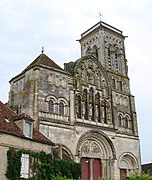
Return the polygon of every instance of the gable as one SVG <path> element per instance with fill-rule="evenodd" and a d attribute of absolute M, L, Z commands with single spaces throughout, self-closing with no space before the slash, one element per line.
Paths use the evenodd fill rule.
<path fill-rule="evenodd" d="M 88 87 L 92 86 L 96 89 L 103 92 L 103 96 L 108 98 L 109 94 L 109 83 L 107 74 L 101 64 L 95 57 L 91 56 L 86 56 L 77 61 L 77 63 L 74 69 L 74 83 L 75 87 L 77 90 L 81 90 L 83 86 L 84 87 Z"/>

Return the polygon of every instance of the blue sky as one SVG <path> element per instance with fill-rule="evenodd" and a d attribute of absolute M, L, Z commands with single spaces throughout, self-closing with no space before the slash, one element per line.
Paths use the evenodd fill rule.
<path fill-rule="evenodd" d="M 0 0 L 0 71 L 0 100 L 5 103 L 8 99 L 9 85 L 9 80 L 24 69 L 28 65 L 41 53 L 41 49 L 44 45 L 44 52 L 59 65 L 62 67 L 65 62 L 78 59 L 80 56 L 80 44 L 75 40 L 79 39 L 81 34 L 100 20 L 99 13 L 101 12 L 103 21 L 123 31 L 123 35 L 128 36 L 125 41 L 126 57 L 128 61 L 131 90 L 132 93 L 135 97 L 139 128 L 139 133 L 141 141 L 141 149 L 142 161 L 143 163 L 152 162 L 152 142 L 150 139 L 152 131 L 152 121 L 151 117 L 152 97 L 151 93 L 152 85 L 151 81 L 152 73 L 151 69 L 152 65 L 151 55 L 152 29 L 152 13 L 151 9 L 152 5 L 152 0 L 96 0 L 92 1 L 84 0 L 42 0 Z"/>

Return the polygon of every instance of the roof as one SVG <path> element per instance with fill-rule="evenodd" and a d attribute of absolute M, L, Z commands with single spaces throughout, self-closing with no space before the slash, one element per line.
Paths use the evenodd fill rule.
<path fill-rule="evenodd" d="M 142 170 L 144 171 L 150 169 L 152 169 L 152 163 L 148 163 L 146 164 L 142 164 Z"/>
<path fill-rule="evenodd" d="M 43 54 L 41 54 L 27 67 L 24 71 L 33 67 L 37 65 L 44 65 L 48 67 L 51 67 L 56 69 L 63 70 L 60 66 L 59 66 L 52 60 L 46 55 L 42 53 Z"/>
<path fill-rule="evenodd" d="M 18 136 L 19 137 L 28 139 L 25 137 L 22 130 L 15 124 L 14 120 L 18 120 L 22 118 L 26 118 L 30 120 L 31 121 L 35 121 L 29 116 L 24 114 L 18 115 L 12 110 L 7 106 L 0 101 L 0 132 L 2 132 Z M 51 144 L 49 145 L 54 145 L 54 143 L 44 136 L 44 135 L 34 128 L 33 131 L 33 138 L 28 140 L 30 140 L 37 141 L 42 143 Z"/>
<path fill-rule="evenodd" d="M 11 79 L 10 82 L 15 78 L 20 76 L 21 75 L 22 75 L 28 70 L 36 66 L 45 66 L 49 68 L 55 68 L 55 69 L 64 71 L 63 69 L 52 60 L 46 55 L 42 53 L 43 54 L 41 54 L 29 65 L 20 73 L 16 76 Z"/>
<path fill-rule="evenodd" d="M 120 30 L 102 21 L 99 21 L 99 22 L 87 30 L 83 33 L 81 35 L 81 39 L 78 41 L 80 41 L 84 38 L 89 35 L 93 32 L 100 29 L 106 29 L 113 32 L 122 37 L 125 38 L 125 36 L 123 36 L 123 32 Z"/>
<path fill-rule="evenodd" d="M 12 117 L 15 115 L 15 111 L 14 113 L 10 108 L 5 105 L 0 101 L 0 131 L 6 132 L 19 136 L 24 137 L 22 130 L 13 122 Z"/>
<path fill-rule="evenodd" d="M 33 122 L 34 121 L 30 116 L 23 113 L 21 114 L 16 114 L 12 117 L 13 121 L 23 120 L 22 119 L 24 118 L 29 119 L 27 120 Z"/>

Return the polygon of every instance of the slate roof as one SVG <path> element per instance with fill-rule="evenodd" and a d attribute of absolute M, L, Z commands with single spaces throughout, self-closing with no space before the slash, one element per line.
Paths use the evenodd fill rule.
<path fill-rule="evenodd" d="M 18 120 L 22 118 L 25 118 L 31 121 L 34 121 L 30 116 L 23 114 L 18 115 L 7 106 L 0 101 L 0 132 L 3 132 L 9 134 L 15 135 L 22 138 L 26 138 L 27 139 L 24 135 L 22 130 L 16 125 L 14 121 Z M 30 140 L 37 141 L 42 143 L 51 144 L 49 145 L 54 145 L 54 143 L 47 138 L 42 134 L 34 128 L 33 131 L 33 138 L 28 140 Z"/>
<path fill-rule="evenodd" d="M 56 69 L 63 70 L 60 66 L 59 66 L 52 60 L 46 55 L 44 54 L 40 54 L 26 69 L 24 71 L 29 69 L 35 66 L 36 65 L 44 65 L 48 67 L 51 67 Z"/>

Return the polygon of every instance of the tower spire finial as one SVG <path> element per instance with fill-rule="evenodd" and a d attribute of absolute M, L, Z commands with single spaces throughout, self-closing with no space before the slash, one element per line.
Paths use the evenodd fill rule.
<path fill-rule="evenodd" d="M 42 47 L 42 50 L 41 52 L 43 55 L 44 51 L 44 47 Z"/>
<path fill-rule="evenodd" d="M 101 17 L 104 15 L 101 14 L 101 10 L 99 13 L 100 19 L 100 23 L 101 21 Z"/>

